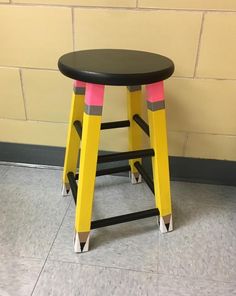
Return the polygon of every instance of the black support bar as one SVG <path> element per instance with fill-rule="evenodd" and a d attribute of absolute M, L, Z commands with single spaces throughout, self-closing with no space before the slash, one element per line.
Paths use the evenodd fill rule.
<path fill-rule="evenodd" d="M 108 226 L 117 224 L 124 223 L 132 221 L 150 217 L 157 216 L 159 215 L 159 210 L 156 208 L 148 210 L 137 212 L 136 212 L 124 215 L 118 216 L 113 217 L 99 220 L 91 222 L 91 229 L 94 229 Z"/>
<path fill-rule="evenodd" d="M 133 117 L 134 120 L 147 135 L 150 136 L 149 129 L 149 127 L 147 123 L 137 114 L 136 113 Z"/>
<path fill-rule="evenodd" d="M 96 176 L 101 176 L 111 174 L 125 172 L 130 171 L 130 167 L 128 164 L 127 166 L 123 166 L 114 168 L 109 168 L 101 170 L 99 170 L 96 172 Z"/>
<path fill-rule="evenodd" d="M 72 193 L 75 203 L 76 205 L 77 196 L 77 192 L 78 188 L 75 177 L 73 173 L 74 172 L 69 172 L 67 175 L 69 182 Z"/>
<path fill-rule="evenodd" d="M 117 173 L 123 172 L 130 171 L 130 166 L 128 165 L 129 166 L 124 166 L 112 168 L 110 168 L 99 170 L 96 172 L 96 176 L 100 176 L 112 174 Z M 76 174 L 75 177 L 76 180 L 78 180 L 79 174 Z"/>
<path fill-rule="evenodd" d="M 77 121 L 73 121 L 75 122 L 73 123 L 76 130 L 81 140 L 82 136 L 82 125 L 80 121 L 76 120 Z"/>
<path fill-rule="evenodd" d="M 134 163 L 134 167 L 135 166 L 142 177 L 147 184 L 150 189 L 153 193 L 154 195 L 154 184 L 152 180 L 146 171 L 141 164 L 137 161 Z"/>
<path fill-rule="evenodd" d="M 130 125 L 130 121 L 128 120 L 125 120 L 121 121 L 109 122 L 101 123 L 101 130 L 110 129 L 118 128 L 129 127 Z M 82 125 L 80 121 L 76 120 L 73 124 L 81 140 L 82 136 Z"/>
<path fill-rule="evenodd" d="M 121 121 L 109 122 L 101 123 L 101 130 L 109 129 L 118 128 L 129 127 L 130 125 L 130 121 L 128 120 L 125 120 Z"/>
<path fill-rule="evenodd" d="M 143 150 L 138 150 L 125 152 L 108 154 L 106 155 L 99 155 L 98 158 L 98 163 L 103 163 L 117 161 L 123 160 L 134 159 L 143 157 L 154 156 L 154 150 L 152 149 L 147 149 Z"/>

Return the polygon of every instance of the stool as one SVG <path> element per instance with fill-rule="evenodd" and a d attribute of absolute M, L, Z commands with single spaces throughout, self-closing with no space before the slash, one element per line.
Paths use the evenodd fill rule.
<path fill-rule="evenodd" d="M 169 172 L 165 107 L 163 81 L 172 75 L 174 71 L 174 64 L 170 59 L 157 54 L 141 51 L 114 49 L 96 49 L 68 53 L 62 56 L 58 62 L 59 70 L 66 76 L 74 80 L 74 86 L 68 131 L 63 177 L 63 195 L 67 195 L 71 189 L 76 205 L 74 247 L 75 252 L 84 252 L 89 250 L 89 237 L 91 229 L 98 228 L 153 216 L 157 216 L 162 234 L 172 230 L 172 217 Z M 141 178 L 145 181 L 155 195 L 155 208 L 119 216 L 99 220 L 91 222 L 95 176 L 130 171 L 131 180 L 133 184 L 141 182 Z M 128 109 L 128 120 L 101 123 L 105 85 L 122 86 L 127 87 Z M 129 151 L 125 152 L 102 155 L 98 155 L 100 129 L 129 127 Z M 101 170 L 97 170 L 97 163 L 114 162 L 112 161 L 129 160 L 129 165 Z M 146 85 L 146 95 L 149 127 L 141 116 L 142 85 Z M 142 158 L 152 156 L 153 181 L 148 175 L 142 164 Z M 142 129 L 150 137 L 151 149 L 141 150 L 141 133 Z M 80 149 L 79 177 L 76 173 L 79 149 Z M 76 182 L 78 178 L 78 187 Z"/>

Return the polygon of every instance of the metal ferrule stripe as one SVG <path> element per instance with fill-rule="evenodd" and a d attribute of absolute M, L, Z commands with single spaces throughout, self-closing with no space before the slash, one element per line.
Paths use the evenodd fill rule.
<path fill-rule="evenodd" d="M 85 103 L 85 110 L 84 110 L 86 114 L 91 115 L 102 115 L 102 112 L 103 106 L 87 105 Z"/>
<path fill-rule="evenodd" d="M 147 106 L 149 110 L 154 111 L 158 110 L 165 109 L 165 102 L 163 99 L 162 101 L 158 101 L 154 102 L 147 101 Z"/>
<path fill-rule="evenodd" d="M 132 86 L 127 86 L 127 87 L 130 92 L 139 91 L 141 90 L 141 85 L 134 85 Z"/>
<path fill-rule="evenodd" d="M 74 87 L 74 93 L 77 95 L 85 95 L 85 87 Z"/>

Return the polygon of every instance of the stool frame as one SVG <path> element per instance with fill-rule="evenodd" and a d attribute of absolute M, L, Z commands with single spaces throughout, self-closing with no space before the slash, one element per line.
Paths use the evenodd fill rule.
<path fill-rule="evenodd" d="M 142 93 L 141 86 L 127 86 L 127 102 L 128 120 L 104 123 L 101 124 L 104 92 L 104 85 L 75 81 L 74 86 L 68 132 L 63 175 L 63 184 L 62 195 L 69 195 L 70 188 L 76 204 L 75 222 L 74 251 L 79 253 L 88 251 L 89 247 L 89 238 L 91 229 L 93 229 L 130 221 L 154 216 L 158 216 L 158 222 L 160 226 L 160 231 L 163 233 L 173 230 L 168 155 L 164 91 L 163 81 L 158 82 L 146 85 L 146 96 L 148 112 L 148 119 L 149 125 L 141 118 L 142 104 Z M 129 171 L 132 184 L 140 183 L 143 178 L 155 196 L 155 208 L 151 209 L 119 216 L 103 219 L 91 222 L 95 180 L 96 176 L 121 172 Z M 99 138 L 101 129 L 118 128 L 124 127 L 129 127 L 129 151 L 104 155 L 98 155 Z M 97 170 L 97 163 L 124 160 L 129 160 L 129 165 L 101 170 Z M 142 166 L 142 158 L 152 156 L 153 181 Z M 150 137 L 151 149 L 141 150 L 142 140 L 142 130 Z M 80 149 L 80 157 L 79 174 L 76 174 L 79 151 Z M 78 178 L 79 186 L 75 182 Z"/>

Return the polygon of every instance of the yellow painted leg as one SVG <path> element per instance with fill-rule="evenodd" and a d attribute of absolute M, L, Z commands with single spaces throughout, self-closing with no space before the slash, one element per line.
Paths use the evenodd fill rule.
<path fill-rule="evenodd" d="M 77 120 L 82 123 L 84 106 L 84 102 L 85 84 L 79 81 L 75 81 L 74 86 L 74 91 L 73 91 L 69 122 L 67 138 L 66 151 L 65 156 L 63 176 L 63 184 L 62 195 L 67 195 L 70 189 L 68 178 L 67 176 L 68 172 L 73 172 L 75 175 L 76 171 L 80 144 L 80 139 L 73 124 Z"/>
<path fill-rule="evenodd" d="M 86 87 L 86 95 L 85 102 L 86 100 L 85 110 L 83 118 L 83 134 L 81 147 L 80 162 L 79 171 L 80 169 L 76 207 L 75 220 L 75 229 L 74 248 L 75 252 L 83 252 L 88 251 L 89 245 L 89 235 L 90 231 L 93 201 L 94 189 L 96 174 L 97 161 L 100 131 L 101 121 L 104 86 L 100 85 L 88 84 Z"/>
<path fill-rule="evenodd" d="M 130 126 L 128 130 L 129 134 L 129 151 L 137 150 L 141 149 L 142 141 L 142 132 L 140 128 L 135 122 L 133 119 L 133 115 L 137 114 L 141 117 L 142 108 L 141 101 L 142 97 L 141 86 L 128 86 L 127 89 L 127 104 L 128 118 L 130 122 Z M 132 184 L 136 184 L 141 182 L 141 176 L 133 164 L 138 160 L 141 164 L 141 158 L 139 159 L 133 159 L 129 160 L 129 164 L 131 168 L 130 176 Z"/>
<path fill-rule="evenodd" d="M 149 96 L 148 97 L 148 118 L 150 131 L 150 135 L 151 147 L 154 149 L 155 155 L 152 159 L 153 175 L 156 205 L 160 212 L 160 230 L 162 233 L 173 230 L 171 201 L 169 172 L 168 153 L 166 122 L 165 106 L 163 96 L 163 83 L 158 83 L 153 85 L 148 85 L 154 88 L 154 91 L 147 92 Z M 155 95 L 156 95 L 159 100 L 155 101 Z M 162 98 L 158 97 L 162 92 Z"/>
<path fill-rule="evenodd" d="M 76 172 L 78 157 L 80 143 L 80 139 L 73 124 L 77 120 L 82 123 L 84 106 L 84 102 L 85 84 L 79 81 L 75 81 L 74 86 L 74 91 L 73 91 L 71 107 L 70 114 L 68 129 L 66 149 L 64 165 L 63 178 L 63 184 L 62 195 L 67 195 L 70 189 L 69 181 L 67 176 L 68 172 L 72 172 L 75 174 Z"/>

